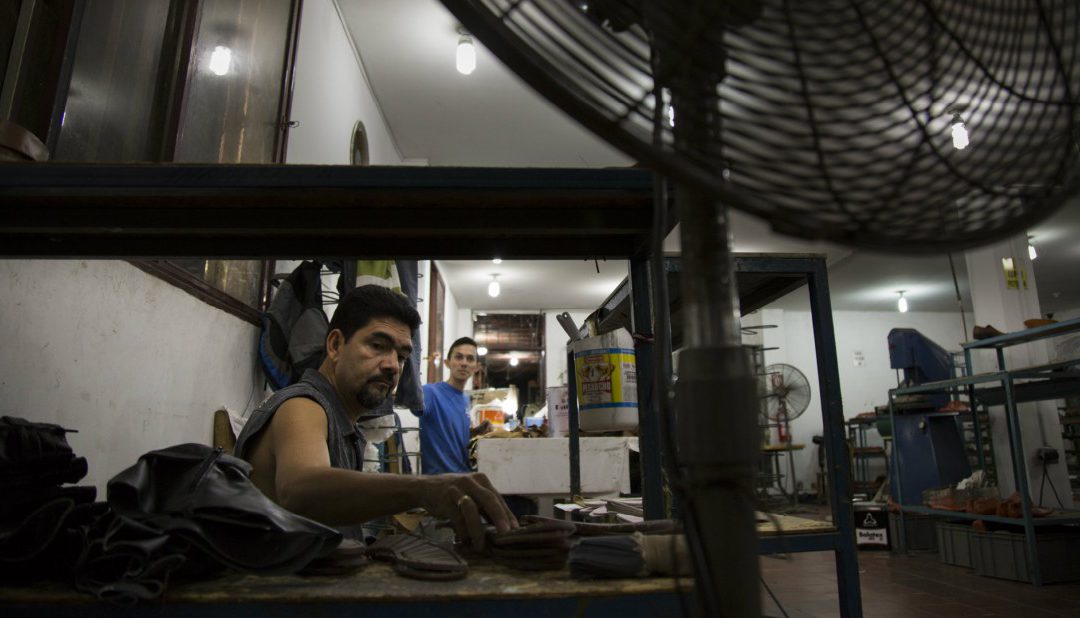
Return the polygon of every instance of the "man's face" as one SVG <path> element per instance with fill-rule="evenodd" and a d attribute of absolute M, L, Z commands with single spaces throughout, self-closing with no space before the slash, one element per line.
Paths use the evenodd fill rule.
<path fill-rule="evenodd" d="M 476 347 L 469 344 L 462 344 L 455 347 L 450 351 L 447 362 L 450 372 L 452 378 L 464 382 L 471 378 L 478 368 L 478 357 Z"/>
<path fill-rule="evenodd" d="M 331 332 L 328 343 L 328 354 L 335 365 L 336 385 L 344 400 L 354 399 L 363 409 L 369 410 L 377 407 L 387 398 L 397 384 L 405 362 L 412 351 L 411 333 L 408 325 L 393 318 L 375 318 L 345 341 L 341 332 L 337 330 Z"/>

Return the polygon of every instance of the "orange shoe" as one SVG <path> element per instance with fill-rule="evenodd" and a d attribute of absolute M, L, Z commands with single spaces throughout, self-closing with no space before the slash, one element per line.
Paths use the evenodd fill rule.
<path fill-rule="evenodd" d="M 965 402 L 957 400 L 951 400 L 944 407 L 939 408 L 938 412 L 949 412 L 964 413 L 969 411 L 970 409 L 969 405 Z"/>

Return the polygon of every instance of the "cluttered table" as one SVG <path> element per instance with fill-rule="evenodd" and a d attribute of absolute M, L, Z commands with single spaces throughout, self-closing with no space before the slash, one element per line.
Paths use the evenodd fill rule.
<path fill-rule="evenodd" d="M 567 569 L 548 571 L 519 571 L 500 566 L 483 557 L 468 557 L 469 571 L 466 578 L 454 581 L 425 581 L 402 577 L 388 564 L 373 561 L 352 574 L 327 576 L 301 575 L 269 576 L 229 574 L 202 581 L 171 581 L 161 600 L 124 608 L 98 601 L 92 596 L 55 582 L 18 587 L 0 586 L 0 602 L 4 616 L 116 616 L 119 609 L 126 615 L 235 617 L 247 615 L 272 616 L 283 615 L 356 616 L 359 610 L 365 618 L 439 615 L 500 616 L 512 613 L 517 618 L 559 615 L 588 616 L 655 616 L 680 615 L 682 603 L 692 604 L 692 581 L 686 578 L 654 577 L 632 579 L 572 580 Z M 788 533 L 828 532 L 834 529 L 829 523 L 782 515 L 759 518 L 759 534 L 766 536 Z"/>
<path fill-rule="evenodd" d="M 557 571 L 514 571 L 483 558 L 469 558 L 469 574 L 463 579 L 452 581 L 423 581 L 399 576 L 389 564 L 371 563 L 353 574 L 329 576 L 262 576 L 231 574 L 200 582 L 171 582 L 162 600 L 123 609 L 59 584 L 43 584 L 18 588 L 0 587 L 0 605 L 4 616 L 115 616 L 120 609 L 127 615 L 179 616 L 258 616 L 297 615 L 387 617 L 446 615 L 501 616 L 512 614 L 517 618 L 558 615 L 575 616 L 656 616 L 679 615 L 681 601 L 675 591 L 682 590 L 684 602 L 691 603 L 692 580 L 667 577 L 607 580 L 573 580 L 565 569 Z"/>

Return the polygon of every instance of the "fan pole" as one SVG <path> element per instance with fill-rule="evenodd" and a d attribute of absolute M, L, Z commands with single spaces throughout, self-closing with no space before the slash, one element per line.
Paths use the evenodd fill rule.
<path fill-rule="evenodd" d="M 736 314 L 737 306 L 727 213 L 720 203 L 680 186 L 676 195 L 681 231 L 681 287 L 685 319 L 684 340 L 688 346 L 679 354 L 676 409 L 679 456 L 687 483 L 687 526 L 701 550 L 695 561 L 699 593 L 709 616 L 760 616 L 760 586 L 753 488 L 760 455 L 757 418 L 758 404 L 755 379 L 748 350 L 741 344 Z M 711 600 L 701 589 L 711 583 Z"/>

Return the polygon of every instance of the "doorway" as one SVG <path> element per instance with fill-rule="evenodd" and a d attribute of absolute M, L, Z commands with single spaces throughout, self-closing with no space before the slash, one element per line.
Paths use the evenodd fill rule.
<path fill-rule="evenodd" d="M 543 314 L 508 314 L 476 313 L 474 317 L 474 338 L 480 348 L 486 348 L 487 352 L 482 358 L 482 366 L 476 377 L 476 388 L 502 388 L 513 386 L 517 388 L 519 405 L 517 412 L 519 418 L 543 406 L 545 366 L 544 343 L 545 339 Z"/>

